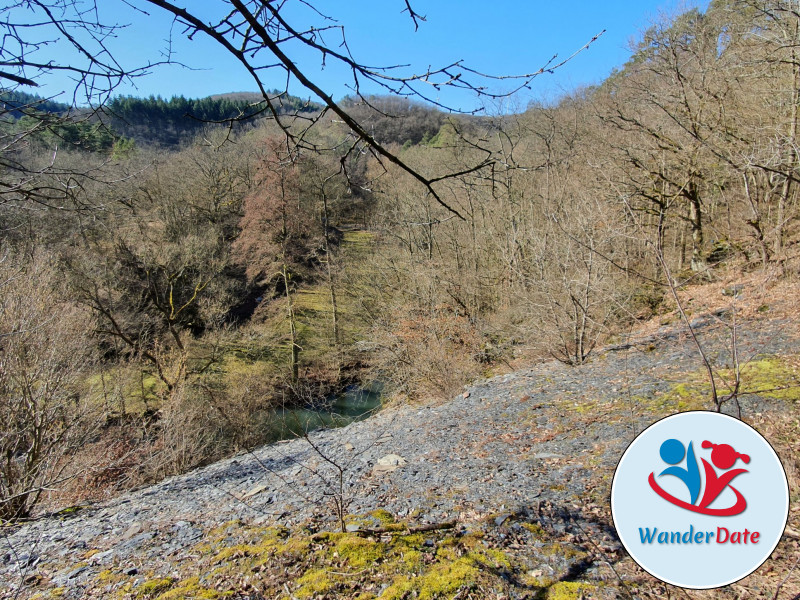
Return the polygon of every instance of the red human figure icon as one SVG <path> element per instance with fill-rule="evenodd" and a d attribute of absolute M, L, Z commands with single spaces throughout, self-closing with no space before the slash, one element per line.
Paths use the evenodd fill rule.
<path fill-rule="evenodd" d="M 704 494 L 699 506 L 704 509 L 709 506 L 731 482 L 736 476 L 749 471 L 740 468 L 725 472 L 718 476 L 715 470 L 705 459 L 701 459 L 704 467 L 706 484 Z M 702 442 L 703 449 L 713 448 L 711 455 L 712 463 L 718 468 L 723 470 L 731 468 L 739 458 L 747 465 L 750 461 L 749 455 L 736 452 L 729 444 L 714 444 L 707 440 Z M 738 514 L 746 508 L 746 501 L 737 489 L 730 486 L 732 491 L 736 494 L 737 501 L 730 514 Z"/>

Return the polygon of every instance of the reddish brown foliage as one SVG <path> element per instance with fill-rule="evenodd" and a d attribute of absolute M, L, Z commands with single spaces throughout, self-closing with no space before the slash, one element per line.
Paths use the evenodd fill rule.
<path fill-rule="evenodd" d="M 267 148 L 259 168 L 259 183 L 256 188 L 244 201 L 244 213 L 240 223 L 241 232 L 233 247 L 237 260 L 245 266 L 247 275 L 252 280 L 271 279 L 285 264 L 290 272 L 301 272 L 314 263 L 321 244 L 316 223 L 314 207 L 303 192 L 300 170 L 300 158 L 293 155 L 287 155 L 285 147 L 279 139 L 267 140 Z"/>

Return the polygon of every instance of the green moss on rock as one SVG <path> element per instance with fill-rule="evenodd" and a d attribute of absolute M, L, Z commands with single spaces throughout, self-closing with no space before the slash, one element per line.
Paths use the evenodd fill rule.
<path fill-rule="evenodd" d="M 356 569 L 364 568 L 368 566 L 373 565 L 384 557 L 385 551 L 385 545 L 381 543 L 366 539 L 354 534 L 338 534 L 334 548 L 339 557 L 347 561 L 348 565 Z"/>
<path fill-rule="evenodd" d="M 336 584 L 329 572 L 324 569 L 316 569 L 309 571 L 296 582 L 301 586 L 294 594 L 298 598 L 312 598 L 320 594 L 324 594 L 335 588 Z"/>
<path fill-rule="evenodd" d="M 233 595 L 229 592 L 220 592 L 211 588 L 206 587 L 200 584 L 199 577 L 192 577 L 182 581 L 168 591 L 158 596 L 157 600 L 179 600 L 190 599 L 203 600 L 219 600 L 231 595 Z"/>
<path fill-rule="evenodd" d="M 176 581 L 172 578 L 158 578 L 146 581 L 139 586 L 138 587 L 135 592 L 136 598 L 144 599 L 151 598 L 155 598 L 171 588 Z"/>
<path fill-rule="evenodd" d="M 594 590 L 596 590 L 596 586 L 582 582 L 559 582 L 552 585 L 548 590 L 546 596 L 548 600 L 577 600 L 584 597 L 591 597 Z"/>

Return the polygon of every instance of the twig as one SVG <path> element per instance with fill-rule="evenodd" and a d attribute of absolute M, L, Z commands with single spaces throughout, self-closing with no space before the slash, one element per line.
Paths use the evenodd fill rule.
<path fill-rule="evenodd" d="M 577 527 L 595 550 L 603 557 L 603 561 L 608 565 L 618 580 L 622 589 L 623 589 L 630 600 L 635 600 L 630 591 L 628 590 L 627 585 L 610 560 L 607 559 L 605 553 L 594 541 L 591 537 L 580 524 L 577 519 L 572 518 L 572 521 Z"/>
<path fill-rule="evenodd" d="M 785 578 L 777 585 L 773 600 L 778 600 L 779 594 L 781 589 L 787 582 L 791 576 L 794 570 L 800 562 L 800 556 L 798 556 L 791 568 L 789 570 Z M 796 595 L 792 600 L 796 600 L 800 595 Z"/>

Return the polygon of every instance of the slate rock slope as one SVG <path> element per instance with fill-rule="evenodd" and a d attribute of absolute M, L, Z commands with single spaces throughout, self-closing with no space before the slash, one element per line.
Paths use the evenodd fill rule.
<path fill-rule="evenodd" d="M 637 339 L 627 339 L 598 353 L 588 364 L 573 368 L 554 361 L 477 383 L 447 403 L 390 407 L 366 420 L 242 454 L 100 504 L 88 506 L 0 530 L 0 597 L 30 597 L 39 593 L 78 598 L 100 586 L 105 573 L 136 578 L 137 572 L 169 576 L 182 561 L 192 560 L 194 549 L 212 532 L 233 521 L 257 527 L 278 524 L 289 529 L 314 521 L 316 529 L 337 529 L 335 500 L 348 515 L 366 515 L 379 509 L 418 526 L 455 521 L 461 527 L 487 522 L 494 528 L 506 527 L 519 514 L 536 514 L 541 525 L 563 533 L 571 521 L 594 540 L 593 548 L 617 559 L 623 555 L 607 520 L 591 518 L 591 514 L 607 513 L 608 488 L 616 462 L 627 444 L 657 416 L 691 408 L 709 408 L 698 353 L 683 327 L 674 325 Z M 739 354 L 754 358 L 795 356 L 797 340 L 796 327 L 791 321 L 776 319 L 742 322 L 737 330 Z M 729 362 L 730 332 L 712 313 L 694 322 L 717 365 Z M 796 404 L 779 395 L 750 394 L 740 400 L 746 416 L 798 409 Z M 600 567 L 585 563 L 583 572 Z"/>

